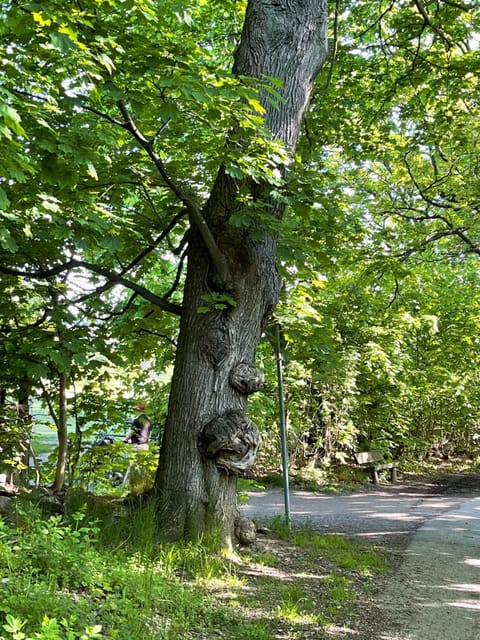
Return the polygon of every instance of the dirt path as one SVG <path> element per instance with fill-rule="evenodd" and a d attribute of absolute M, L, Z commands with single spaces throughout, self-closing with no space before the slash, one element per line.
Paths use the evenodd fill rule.
<path fill-rule="evenodd" d="M 477 640 L 480 636 L 480 496 L 480 476 L 476 475 L 444 476 L 435 482 L 412 481 L 396 485 L 367 486 L 359 491 L 335 494 L 329 493 L 295 492 L 291 493 L 291 513 L 293 523 L 305 523 L 330 533 L 342 533 L 382 547 L 392 559 L 394 571 L 380 579 L 372 599 L 360 606 L 359 616 L 362 622 L 355 635 L 355 640 Z M 283 491 L 276 491 L 250 495 L 249 503 L 242 508 L 246 515 L 259 519 L 284 514 Z"/>
<path fill-rule="evenodd" d="M 413 481 L 391 485 L 366 485 L 353 492 L 317 492 L 295 491 L 290 493 L 291 517 L 294 524 L 308 523 L 314 527 L 329 533 L 343 533 L 350 536 L 357 536 L 369 540 L 386 547 L 406 546 L 412 533 L 428 520 L 458 507 L 466 500 L 480 494 L 480 476 L 447 476 L 435 482 L 423 482 Z M 261 520 L 285 514 L 283 490 L 275 489 L 270 491 L 250 493 L 248 502 L 242 506 L 242 511 L 249 517 Z"/>

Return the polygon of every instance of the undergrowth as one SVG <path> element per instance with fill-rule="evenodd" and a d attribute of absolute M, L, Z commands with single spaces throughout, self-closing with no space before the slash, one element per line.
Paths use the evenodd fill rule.
<path fill-rule="evenodd" d="M 235 564 L 214 552 L 207 543 L 156 544 L 154 514 L 149 504 L 135 508 L 104 501 L 102 509 L 95 510 L 77 497 L 74 510 L 65 515 L 45 516 L 37 506 L 19 500 L 8 519 L 0 519 L 0 579 L 2 591 L 0 602 L 0 640 L 88 640 L 98 638 L 117 640 L 179 640 L 221 637 L 233 640 L 273 640 L 281 627 L 291 629 L 290 637 L 302 637 L 301 630 L 306 625 L 325 627 L 347 610 L 354 596 L 350 574 L 363 575 L 382 570 L 382 563 L 375 554 L 335 536 L 321 536 L 305 528 L 287 533 L 278 521 L 274 526 L 279 541 L 288 538 L 290 562 L 297 566 L 296 549 L 307 565 L 314 568 L 327 554 L 331 563 L 328 572 L 314 578 L 321 589 L 308 589 L 313 582 L 293 573 L 287 578 L 278 572 L 286 563 L 273 538 L 268 549 L 259 545 L 243 553 L 243 561 Z M 248 571 L 251 566 L 264 567 L 254 578 Z"/>

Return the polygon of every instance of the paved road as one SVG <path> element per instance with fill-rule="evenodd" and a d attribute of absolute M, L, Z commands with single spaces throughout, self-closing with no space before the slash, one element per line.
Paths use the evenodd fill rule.
<path fill-rule="evenodd" d="M 468 490 L 442 493 L 434 486 L 422 484 L 372 487 L 360 492 L 341 494 L 295 492 L 291 493 L 291 513 L 293 523 L 308 523 L 327 532 L 347 534 L 373 540 L 388 549 L 404 548 L 403 560 L 377 600 L 379 625 L 363 638 L 371 640 L 480 640 L 480 496 L 480 486 L 468 485 Z M 284 514 L 283 491 L 254 493 L 242 510 L 247 516 L 261 519 Z"/>
<path fill-rule="evenodd" d="M 319 493 L 300 491 L 291 492 L 290 497 L 292 523 L 308 523 L 327 532 L 342 533 L 385 541 L 392 536 L 399 537 L 412 533 L 425 521 L 461 505 L 472 494 L 440 494 L 436 485 L 423 484 L 400 485 L 368 486 L 360 491 L 349 493 Z M 241 507 L 243 513 L 249 517 L 261 520 L 285 514 L 283 490 L 278 490 L 250 493 L 248 501 Z"/>
<path fill-rule="evenodd" d="M 406 551 L 405 559 L 396 574 L 394 580 L 382 593 L 382 611 L 385 618 L 392 622 L 389 631 L 378 635 L 379 640 L 479 640 L 480 636 L 480 497 L 464 501 L 458 508 L 446 511 L 440 516 L 427 521 L 416 531 Z"/>

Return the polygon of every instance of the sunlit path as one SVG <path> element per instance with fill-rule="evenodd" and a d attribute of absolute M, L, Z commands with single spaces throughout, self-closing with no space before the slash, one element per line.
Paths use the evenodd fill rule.
<path fill-rule="evenodd" d="M 427 522 L 416 532 L 407 551 L 405 560 L 391 585 L 382 595 L 380 606 L 388 620 L 397 619 L 397 631 L 386 631 L 378 640 L 477 640 L 480 636 L 480 497 L 466 502 L 461 506 Z"/>
<path fill-rule="evenodd" d="M 357 492 L 337 494 L 305 492 L 291 492 L 291 511 L 293 523 L 298 525 L 307 523 L 328 533 L 342 533 L 379 543 L 387 550 L 395 550 L 394 539 L 403 541 L 404 557 L 396 571 L 375 598 L 375 628 L 352 632 L 355 638 L 366 640 L 478 640 L 480 636 L 480 497 L 471 497 L 476 486 L 470 486 L 468 492 L 440 494 L 431 485 L 399 485 L 394 486 L 369 487 Z M 249 516 L 261 519 L 284 514 L 282 491 L 276 490 L 253 494 L 241 510 Z"/>
<path fill-rule="evenodd" d="M 348 493 L 320 493 L 301 491 L 291 492 L 291 516 L 294 523 L 301 524 L 307 522 L 330 533 L 344 533 L 363 537 L 374 540 L 387 540 L 390 536 L 410 534 L 427 520 L 459 506 L 470 496 L 462 495 L 443 495 L 438 493 L 434 486 L 399 484 L 379 487 L 370 486 L 356 492 Z M 279 490 L 251 493 L 248 501 L 240 507 L 248 517 L 267 518 L 284 515 L 283 491 Z"/>

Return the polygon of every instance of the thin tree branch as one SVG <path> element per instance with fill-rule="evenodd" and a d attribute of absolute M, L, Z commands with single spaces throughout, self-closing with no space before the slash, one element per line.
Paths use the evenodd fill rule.
<path fill-rule="evenodd" d="M 436 25 L 432 22 L 431 18 L 422 0 L 414 0 L 415 5 L 422 16 L 426 24 L 447 44 L 449 48 L 453 46 L 453 42 L 447 35 L 441 27 Z"/>
<path fill-rule="evenodd" d="M 178 265 L 175 279 L 172 285 L 169 290 L 165 294 L 165 298 L 168 299 L 176 290 L 180 281 L 181 276 L 183 271 L 183 267 L 186 256 L 186 251 L 184 251 L 180 258 Z"/>
<path fill-rule="evenodd" d="M 225 284 L 228 274 L 228 269 L 225 257 L 218 247 L 197 203 L 185 193 L 185 192 L 176 182 L 172 180 L 165 167 L 160 157 L 154 148 L 152 142 L 148 140 L 138 128 L 131 116 L 124 102 L 120 100 L 116 103 L 124 119 L 124 126 L 133 136 L 147 153 L 154 163 L 165 183 L 177 197 L 186 207 L 192 221 L 197 228 L 203 240 L 220 279 Z"/>
<path fill-rule="evenodd" d="M 117 105 L 124 119 L 123 123 L 107 114 L 87 105 L 82 105 L 85 109 L 105 119 L 110 123 L 128 130 L 146 151 L 158 170 L 166 185 L 187 208 L 191 219 L 199 231 L 211 258 L 221 282 L 226 282 L 228 273 L 227 262 L 224 255 L 219 249 L 197 203 L 185 193 L 179 185 L 171 179 L 160 157 L 154 148 L 155 140 L 168 123 L 164 124 L 155 135 L 153 140 L 148 140 L 139 129 L 130 114 L 124 102 L 119 99 Z"/>
<path fill-rule="evenodd" d="M 451 0 L 443 0 L 444 3 L 448 5 L 458 9 L 465 12 L 472 11 L 470 10 L 474 7 L 473 6 L 472 4 L 468 5 L 463 3 L 459 3 Z"/>
<path fill-rule="evenodd" d="M 453 237 L 455 236 L 468 246 L 468 252 L 480 256 L 480 247 L 475 244 L 466 234 L 464 229 L 454 229 L 452 228 L 441 230 L 424 239 L 418 248 L 414 247 L 406 250 L 394 256 L 404 261 L 419 251 L 425 250 L 427 246 L 445 237 Z"/>
<path fill-rule="evenodd" d="M 170 119 L 167 120 L 167 121 L 162 124 L 154 135 L 152 139 L 152 144 L 155 144 L 156 140 L 167 127 L 170 123 Z"/>
<path fill-rule="evenodd" d="M 127 265 L 123 267 L 119 275 L 123 276 L 140 263 L 143 258 L 156 249 L 159 244 L 167 237 L 170 232 L 183 216 L 185 215 L 186 211 L 184 210 L 177 214 L 157 238 L 151 244 L 146 247 Z M 108 282 L 93 291 L 78 298 L 71 302 L 74 304 L 84 302 L 90 298 L 98 295 L 112 288 L 116 284 L 113 282 Z M 169 296 L 168 292 L 163 297 L 163 299 L 167 300 Z"/>
<path fill-rule="evenodd" d="M 145 334 L 150 335 L 164 339 L 170 343 L 173 347 L 177 347 L 177 342 L 167 335 L 166 334 L 143 328 L 139 329 L 134 332 L 140 335 Z"/>
<path fill-rule="evenodd" d="M 73 270 L 77 268 L 82 268 L 95 273 L 107 279 L 112 285 L 119 284 L 135 292 L 143 298 L 162 309 L 176 315 L 181 315 L 181 307 L 158 296 L 144 287 L 127 279 L 121 275 L 103 267 L 83 261 L 73 259 L 65 263 L 57 265 L 51 268 L 35 271 L 23 271 L 0 265 L 0 272 L 9 275 L 34 279 L 46 279 L 64 272 Z"/>
<path fill-rule="evenodd" d="M 456 234 L 469 248 L 469 253 L 473 253 L 480 256 L 480 250 L 479 246 L 474 243 L 466 234 L 464 229 L 454 229 L 455 236 Z"/>
<path fill-rule="evenodd" d="M 340 8 L 340 0 L 336 0 L 335 5 L 334 13 L 333 32 L 333 39 L 332 50 L 329 67 L 328 71 L 327 78 L 324 84 L 321 88 L 321 90 L 325 90 L 329 88 L 333 74 L 334 69 L 338 50 L 338 27 Z"/>
<path fill-rule="evenodd" d="M 450 203 L 440 202 L 430 197 L 426 193 L 426 191 L 432 189 L 432 187 L 437 186 L 448 180 L 448 175 L 444 176 L 442 180 L 434 181 L 431 184 L 424 188 L 421 187 L 414 174 L 413 170 L 410 165 L 408 159 L 409 152 L 407 151 L 404 155 L 404 161 L 407 171 L 412 182 L 422 199 L 428 204 L 437 208 L 446 209 L 451 209 L 455 207 Z"/>
<path fill-rule="evenodd" d="M 154 239 L 153 243 L 144 248 L 129 264 L 125 266 L 121 273 L 123 275 L 135 267 L 150 253 L 155 250 L 160 243 L 166 238 L 180 220 L 184 217 L 187 212 L 184 209 L 174 216 L 174 217 L 164 230 Z"/>
<path fill-rule="evenodd" d="M 130 296 L 125 306 L 121 310 L 117 311 L 113 311 L 102 317 L 101 318 L 97 316 L 97 319 L 101 319 L 103 323 L 104 322 L 112 319 L 116 317 L 119 317 L 125 314 L 132 305 L 135 300 L 139 295 L 135 292 Z"/>
<path fill-rule="evenodd" d="M 105 113 L 90 106 L 86 104 L 82 104 L 82 108 L 94 114 L 99 116 L 114 125 L 119 126 L 123 128 L 127 128 L 126 127 L 125 123 L 114 118 Z"/>
<path fill-rule="evenodd" d="M 27 324 L 19 322 L 15 315 L 13 319 L 16 326 L 16 330 L 20 332 L 27 331 L 32 328 L 41 326 L 48 318 L 48 310 L 44 310 L 39 318 L 33 322 Z M 8 335 L 11 330 L 8 325 L 0 328 L 0 332 L 4 335 Z"/>
<path fill-rule="evenodd" d="M 398 296 L 400 288 L 400 284 L 398 279 L 396 277 L 395 279 L 395 289 L 393 294 L 389 302 L 388 307 L 392 307 L 396 300 Z"/>
<path fill-rule="evenodd" d="M 170 232 L 183 216 L 185 215 L 186 211 L 184 210 L 177 214 L 157 238 L 151 244 L 146 247 L 127 265 L 123 267 L 118 276 L 122 277 L 140 263 L 143 258 L 156 249 L 159 244 L 167 237 Z M 80 296 L 71 301 L 71 304 L 80 304 L 109 290 L 117 283 L 116 281 L 108 280 L 109 281 L 91 291 Z M 162 297 L 166 302 L 168 298 L 168 294 Z M 0 272 L 2 272 L 2 268 L 0 265 Z"/>
<path fill-rule="evenodd" d="M 54 422 L 57 430 L 57 435 L 58 437 L 59 421 L 58 415 L 55 409 L 54 404 L 50 395 L 44 383 L 40 377 L 39 381 L 42 391 L 42 395 L 45 400 L 49 410 L 50 415 Z"/>

